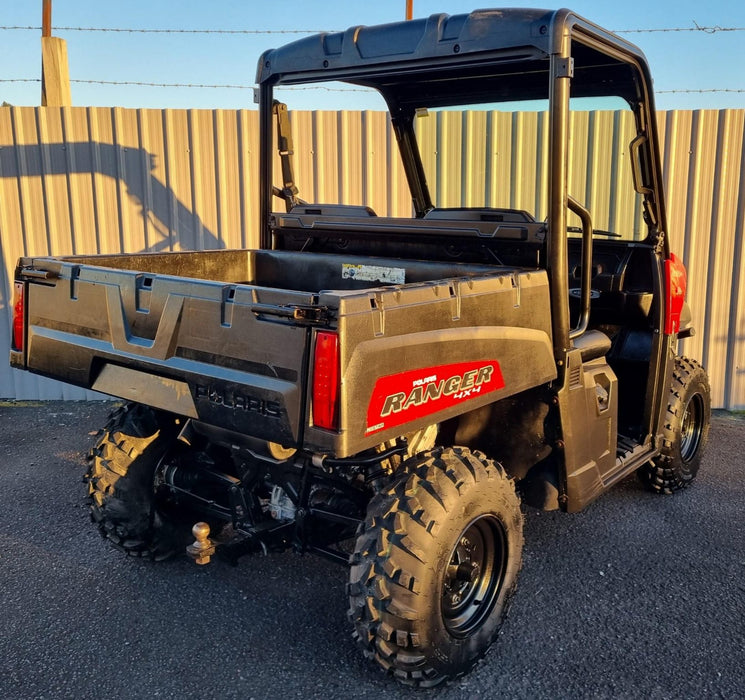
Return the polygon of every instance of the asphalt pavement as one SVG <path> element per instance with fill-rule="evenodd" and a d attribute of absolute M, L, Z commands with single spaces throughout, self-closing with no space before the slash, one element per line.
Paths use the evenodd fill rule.
<path fill-rule="evenodd" d="M 526 512 L 524 564 L 515 600 L 497 643 L 480 665 L 464 678 L 442 689 L 419 691 L 403 688 L 365 661 L 355 648 L 346 616 L 345 569 L 320 559 L 291 553 L 244 558 L 236 568 L 220 562 L 199 568 L 186 559 L 156 564 L 128 558 L 106 544 L 90 522 L 84 500 L 84 456 L 110 407 L 105 403 L 0 404 L 0 698 L 14 700 L 37 698 L 195 698 L 283 698 L 660 698 L 745 698 L 745 416 L 717 413 L 699 478 L 690 488 L 669 498 L 648 494 L 631 476 L 581 514 Z"/>

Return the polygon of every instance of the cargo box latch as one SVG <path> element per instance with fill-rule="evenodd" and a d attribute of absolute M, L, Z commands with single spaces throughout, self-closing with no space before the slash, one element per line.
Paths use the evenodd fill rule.
<path fill-rule="evenodd" d="M 41 280 L 56 279 L 59 277 L 59 272 L 52 270 L 42 270 L 31 267 L 25 267 L 20 269 L 19 274 L 20 277 L 28 279 L 43 279 Z"/>
<path fill-rule="evenodd" d="M 297 322 L 316 325 L 317 324 L 325 324 L 333 319 L 333 314 L 332 310 L 325 306 L 278 305 L 266 304 L 254 304 L 250 307 L 252 312 L 263 315 L 271 315 L 291 319 Z"/>

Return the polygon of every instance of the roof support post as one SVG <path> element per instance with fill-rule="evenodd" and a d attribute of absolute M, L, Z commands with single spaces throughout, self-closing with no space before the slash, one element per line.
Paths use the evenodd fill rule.
<path fill-rule="evenodd" d="M 562 364 L 570 347 L 569 334 L 568 269 L 566 233 L 567 229 L 568 184 L 567 159 L 569 132 L 569 106 L 571 63 L 571 41 L 566 25 L 562 22 L 557 23 L 562 34 L 555 46 L 559 50 L 552 53 L 550 59 L 550 89 L 549 94 L 550 116 L 550 167 L 549 190 L 548 244 L 549 274 L 550 278 L 554 353 L 557 363 Z"/>

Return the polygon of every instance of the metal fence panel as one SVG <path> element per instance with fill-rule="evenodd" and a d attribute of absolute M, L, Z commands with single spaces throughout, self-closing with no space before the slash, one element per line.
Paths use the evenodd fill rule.
<path fill-rule="evenodd" d="M 258 113 L 244 110 L 130 110 L 118 108 L 4 108 L 0 108 L 0 275 L 0 347 L 9 347 L 12 278 L 15 262 L 20 255 L 76 254 L 245 247 L 258 245 L 258 210 L 256 176 L 258 169 Z M 682 351 L 703 361 L 711 377 L 714 406 L 745 409 L 745 260 L 745 109 L 660 112 L 659 119 L 671 243 L 689 268 L 689 295 L 698 334 L 682 343 Z M 506 202 L 545 218 L 548 194 L 542 186 L 547 170 L 548 122 L 546 113 L 443 112 L 419 125 L 424 159 L 437 151 L 440 167 L 430 184 L 440 200 L 451 206 Z M 384 112 L 320 112 L 291 112 L 297 183 L 305 200 L 366 204 L 380 215 L 410 216 L 411 203 L 388 117 Z M 630 172 L 623 163 L 628 145 L 622 137 L 629 116 L 619 112 L 575 113 L 572 124 L 573 144 L 584 144 L 573 153 L 569 166 L 569 185 L 610 228 L 638 226 L 640 211 L 628 197 Z M 23 399 L 90 398 L 97 395 L 13 370 L 0 361 L 0 396 Z M 593 154 L 600 148 L 614 154 L 606 168 Z M 494 172 L 510 172 L 509 178 L 493 179 Z"/>

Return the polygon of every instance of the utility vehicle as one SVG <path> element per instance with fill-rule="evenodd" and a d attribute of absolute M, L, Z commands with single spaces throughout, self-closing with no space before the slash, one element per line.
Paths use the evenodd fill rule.
<path fill-rule="evenodd" d="M 289 549 L 320 554 L 349 567 L 349 615 L 361 650 L 404 683 L 430 686 L 461 675 L 483 656 L 496 637 L 517 583 L 523 544 L 521 501 L 530 507 L 578 512 L 632 471 L 652 490 L 670 494 L 695 478 L 710 425 L 710 389 L 701 365 L 677 354 L 678 340 L 693 332 L 685 298 L 686 270 L 670 249 L 652 85 L 646 60 L 639 48 L 566 10 L 497 9 L 319 34 L 265 53 L 258 64 L 260 249 L 20 259 L 17 267 L 11 365 L 121 398 L 126 402 L 114 413 L 93 447 L 87 480 L 93 518 L 105 537 L 130 555 L 160 559 L 186 548 L 201 563 L 216 551 L 233 560 L 248 552 Z M 377 215 L 367 200 L 308 202 L 293 174 L 292 114 L 277 98 L 284 88 L 331 82 L 377 93 L 386 105 L 411 196 L 410 216 Z M 385 184 L 392 170 L 379 165 L 365 175 Z"/>

